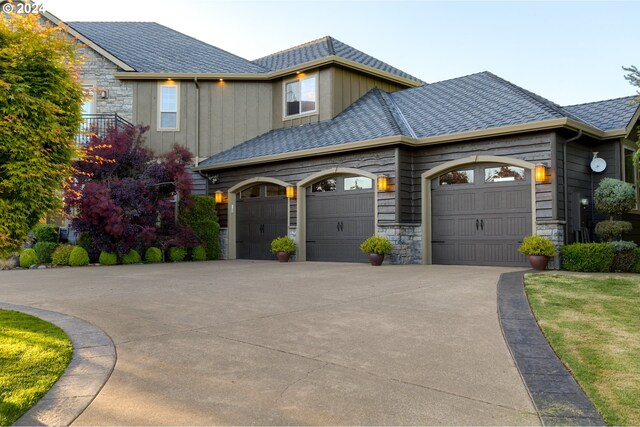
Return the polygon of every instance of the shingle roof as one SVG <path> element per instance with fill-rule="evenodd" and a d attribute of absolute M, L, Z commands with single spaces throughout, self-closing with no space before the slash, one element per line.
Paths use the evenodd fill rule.
<path fill-rule="evenodd" d="M 269 71 L 247 60 L 159 24 L 151 22 L 68 22 L 69 26 L 139 72 L 222 73 L 265 73 Z"/>
<path fill-rule="evenodd" d="M 372 68 L 415 81 L 421 83 L 425 83 L 417 78 L 354 48 L 330 36 L 328 36 L 279 52 L 254 60 L 254 63 L 268 69 L 275 71 L 297 66 L 312 61 L 334 55 Z"/>
<path fill-rule="evenodd" d="M 213 156 L 201 163 L 201 166 L 299 151 L 391 136 L 427 137 L 570 117 L 604 131 L 625 128 L 638 109 L 638 105 L 629 106 L 630 97 L 566 107 L 562 107 L 488 72 L 484 72 L 410 89 L 389 93 L 374 89 L 361 98 L 332 120 L 290 128 L 273 130 L 228 150 Z"/>
<path fill-rule="evenodd" d="M 619 98 L 596 102 L 574 105 L 563 107 L 563 109 L 569 112 L 584 122 L 603 130 L 621 129 L 626 127 L 638 108 L 638 104 L 634 102 L 637 98 L 633 96 Z"/>

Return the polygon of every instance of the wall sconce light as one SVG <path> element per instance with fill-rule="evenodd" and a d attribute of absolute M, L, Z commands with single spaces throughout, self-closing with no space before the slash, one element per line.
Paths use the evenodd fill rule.
<path fill-rule="evenodd" d="M 581 198 L 580 200 L 580 204 L 585 207 L 589 205 L 589 199 L 587 198 Z"/>
<path fill-rule="evenodd" d="M 286 189 L 286 197 L 290 199 L 295 198 L 295 187 L 293 186 L 287 186 Z"/>
<path fill-rule="evenodd" d="M 224 196 L 222 191 L 216 191 L 215 194 L 215 200 L 216 204 L 218 204 L 223 203 L 224 199 Z"/>
<path fill-rule="evenodd" d="M 541 163 L 539 163 L 535 165 L 535 179 L 536 183 L 545 183 L 547 180 L 547 169 L 545 165 Z"/>
<path fill-rule="evenodd" d="M 388 180 L 387 176 L 383 175 L 379 175 L 377 179 L 378 190 L 381 191 L 388 191 L 389 187 Z"/>
<path fill-rule="evenodd" d="M 108 91 L 106 90 L 100 90 L 99 93 L 100 98 L 103 99 L 107 99 L 108 97 Z"/>

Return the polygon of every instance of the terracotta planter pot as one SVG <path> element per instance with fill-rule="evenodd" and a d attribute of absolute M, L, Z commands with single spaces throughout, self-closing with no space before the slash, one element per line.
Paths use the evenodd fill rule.
<path fill-rule="evenodd" d="M 528 259 L 530 264 L 533 269 L 538 270 L 545 270 L 547 266 L 549 260 L 549 256 L 539 255 L 529 255 Z"/>
<path fill-rule="evenodd" d="M 372 266 L 379 266 L 383 263 L 385 254 L 381 254 L 369 253 L 368 258 Z"/>
<path fill-rule="evenodd" d="M 290 253 L 286 252 L 277 252 L 276 256 L 280 263 L 281 262 L 288 262 L 290 258 Z"/>

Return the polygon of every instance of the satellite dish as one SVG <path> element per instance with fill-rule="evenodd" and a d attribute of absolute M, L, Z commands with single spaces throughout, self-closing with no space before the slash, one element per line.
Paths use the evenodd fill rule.
<path fill-rule="evenodd" d="M 591 170 L 594 172 L 598 173 L 603 172 L 606 168 L 607 165 L 605 160 L 597 157 L 598 152 L 594 152 L 593 154 L 593 158 L 590 164 Z"/>

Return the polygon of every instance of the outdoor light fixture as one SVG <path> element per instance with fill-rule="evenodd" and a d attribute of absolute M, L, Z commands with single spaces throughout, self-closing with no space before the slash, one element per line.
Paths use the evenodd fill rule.
<path fill-rule="evenodd" d="M 293 186 L 287 186 L 286 189 L 286 197 L 290 199 L 293 198 L 295 198 L 295 187 Z"/>
<path fill-rule="evenodd" d="M 224 203 L 223 202 L 223 195 L 222 191 L 216 191 L 215 194 L 215 200 L 216 204 Z"/>
<path fill-rule="evenodd" d="M 388 185 L 388 180 L 387 176 L 383 175 L 379 175 L 377 179 L 378 190 L 381 191 L 388 191 L 389 186 Z"/>
<path fill-rule="evenodd" d="M 546 166 L 542 163 L 538 163 L 535 167 L 535 179 L 536 183 L 542 183 L 546 182 L 547 170 Z"/>

